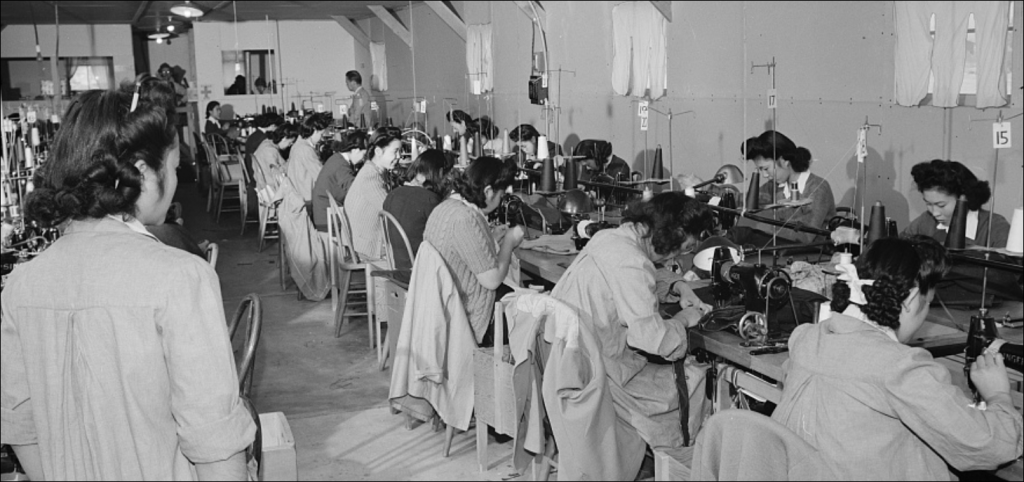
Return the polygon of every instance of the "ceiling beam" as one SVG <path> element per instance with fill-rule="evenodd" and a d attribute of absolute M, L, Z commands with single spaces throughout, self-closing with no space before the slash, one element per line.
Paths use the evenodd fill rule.
<path fill-rule="evenodd" d="M 142 1 L 139 6 L 131 22 L 132 26 L 133 25 L 137 24 L 145 15 L 151 5 L 152 1 Z"/>
<path fill-rule="evenodd" d="M 541 5 L 531 0 L 514 0 L 514 3 L 532 20 L 539 22 L 541 26 L 547 27 L 547 17 L 546 12 Z M 534 14 L 534 8 L 536 11 L 536 18 Z"/>
<path fill-rule="evenodd" d="M 429 7 L 464 41 L 467 39 L 467 27 L 464 21 L 458 15 L 452 7 L 449 2 L 443 1 L 423 1 Z"/>
<path fill-rule="evenodd" d="M 412 47 L 412 37 L 409 31 L 392 12 L 383 6 L 379 5 L 368 5 L 369 9 L 408 46 Z"/>
<path fill-rule="evenodd" d="M 650 0 L 656 9 L 658 9 L 667 20 L 668 22 L 672 22 L 672 1 L 658 1 Z"/>
<path fill-rule="evenodd" d="M 354 38 L 357 43 L 368 49 L 370 44 L 370 38 L 356 23 L 349 18 L 344 16 L 336 16 L 331 17 Z"/>

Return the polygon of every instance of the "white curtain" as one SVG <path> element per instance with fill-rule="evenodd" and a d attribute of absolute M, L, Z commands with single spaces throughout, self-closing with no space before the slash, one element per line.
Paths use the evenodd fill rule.
<path fill-rule="evenodd" d="M 968 19 L 972 13 L 975 19 L 975 53 L 977 60 L 977 108 L 1002 106 L 1007 103 L 1004 70 L 1005 53 L 1009 22 L 1010 1 L 897 1 L 893 3 L 896 38 L 895 65 L 895 100 L 898 105 L 917 106 L 928 93 L 929 76 L 934 75 L 935 81 L 932 105 L 940 107 L 956 107 L 964 77 L 967 49 Z M 930 24 L 931 16 L 935 15 L 935 38 L 931 37 Z"/>
<path fill-rule="evenodd" d="M 667 19 L 649 2 L 625 2 L 614 7 L 612 12 L 614 52 L 612 70 L 612 86 L 615 93 L 622 96 L 631 95 L 638 97 L 648 95 L 652 100 L 664 96 L 667 88 Z"/>
<path fill-rule="evenodd" d="M 387 64 L 385 48 L 385 43 L 381 42 L 371 42 L 370 47 L 372 70 L 371 86 L 376 90 L 382 92 L 386 91 L 388 87 Z"/>
<path fill-rule="evenodd" d="M 480 24 L 478 25 L 469 25 L 467 29 L 466 58 L 470 82 L 470 91 L 476 96 L 493 90 L 493 69 L 492 36 L 493 29 L 491 24 Z M 478 89 L 475 81 L 479 82 Z"/>

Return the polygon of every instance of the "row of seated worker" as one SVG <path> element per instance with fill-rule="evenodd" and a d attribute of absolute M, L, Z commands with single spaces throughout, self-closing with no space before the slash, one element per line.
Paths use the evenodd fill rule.
<path fill-rule="evenodd" d="M 828 322 L 799 329 L 793 336 L 792 353 L 798 361 L 776 419 L 796 431 L 809 416 L 815 420 L 812 444 L 827 452 L 833 470 L 845 474 L 930 479 L 947 475 L 949 466 L 957 470 L 990 469 L 1020 456 L 1021 421 L 1004 388 L 1007 374 L 994 357 L 983 358 L 971 375 L 981 395 L 997 407 L 986 412 L 967 408 L 970 400 L 949 382 L 948 373 L 927 354 L 904 346 L 923 322 L 938 285 L 950 264 L 943 247 L 932 238 L 882 240 L 864 255 L 858 267 L 865 279 L 877 280 L 870 287 L 849 283 L 858 295 L 835 295 L 834 315 Z M 598 338 L 620 427 L 655 449 L 673 449 L 685 443 L 679 420 L 692 414 L 682 413 L 671 362 L 685 359 L 689 331 L 711 307 L 701 302 L 682 275 L 665 269 L 669 262 L 696 249 L 714 227 L 712 212 L 701 203 L 677 191 L 629 206 L 619 227 L 600 232 L 579 254 L 550 295 L 572 307 Z M 401 139 L 386 135 L 352 143 L 344 135 L 338 158 L 349 163 L 367 156 L 344 197 L 358 251 L 369 259 L 380 256 L 381 234 L 375 213 L 382 209 L 395 215 L 415 246 L 426 241 L 443 257 L 461 297 L 476 342 L 483 347 L 493 340 L 493 301 L 499 298 L 513 252 L 523 240 L 522 228 L 493 228 L 486 217 L 497 209 L 520 167 L 513 159 L 501 160 L 486 156 L 472 160 L 464 170 L 452 169 L 452 158 L 434 150 L 423 151 L 407 170 L 402 186 L 391 188 L 381 178 L 395 167 Z M 634 454 L 611 453 L 598 455 L 622 461 L 616 478 L 635 475 Z M 852 376 L 858 381 L 848 394 L 825 388 Z M 846 438 L 835 435 L 855 420 L 863 436 Z M 679 303 L 680 311 L 666 320 L 657 307 L 662 303 Z M 849 408 L 835 413 L 814 408 L 834 404 Z M 818 351 L 823 341 L 836 344 L 835 350 Z M 835 359 L 834 352 L 857 354 L 847 359 Z M 898 455 L 888 449 L 893 441 L 903 448 Z M 367 186 L 356 191 L 361 179 L 370 180 Z M 892 460 L 888 463 L 865 463 L 870 460 Z M 828 359 L 829 371 L 818 370 Z"/>
<path fill-rule="evenodd" d="M 892 239 L 871 248 L 858 268 L 866 279 L 886 279 L 860 289 L 864 294 L 833 304 L 837 314 L 826 323 L 796 330 L 791 348 L 796 365 L 775 419 L 794 429 L 809 416 L 815 420 L 811 443 L 829 454 L 836 471 L 852 474 L 886 475 L 897 478 L 930 478 L 947 473 L 947 462 L 958 470 L 995 467 L 1020 455 L 1021 416 L 1006 402 L 1000 381 L 1007 378 L 994 361 L 971 372 L 979 391 L 995 408 L 983 413 L 966 409 L 970 401 L 942 376 L 944 367 L 903 345 L 920 325 L 948 262 L 938 241 Z M 367 261 L 381 260 L 383 239 L 378 214 L 382 209 L 394 215 L 409 238 L 414 258 L 423 242 L 429 243 L 445 261 L 462 301 L 477 345 L 493 343 L 494 300 L 500 298 L 513 253 L 523 240 L 523 229 L 492 226 L 488 220 L 515 181 L 520 166 L 515 158 L 478 157 L 460 171 L 451 154 L 436 150 L 421 151 L 411 165 L 399 166 L 403 138 L 393 131 L 344 131 L 333 136 L 331 156 L 321 166 L 323 138 L 330 121 L 315 115 L 303 120 L 287 163 L 278 158 L 270 165 L 282 202 L 279 213 L 295 277 L 308 300 L 324 299 L 329 293 L 325 234 L 330 196 L 342 203 L 349 217 L 355 249 Z M 621 226 L 598 233 L 576 259 L 550 294 L 573 308 L 602 343 L 602 356 L 620 427 L 655 449 L 673 449 L 685 444 L 679 421 L 684 417 L 671 363 L 686 358 L 689 331 L 708 310 L 681 275 L 665 268 L 670 261 L 695 250 L 714 227 L 712 212 L 701 203 L 678 192 L 664 193 L 626 209 Z M 632 477 L 638 470 L 635 454 L 600 454 L 621 461 L 615 477 Z M 886 448 L 894 440 L 904 447 L 902 455 L 915 463 L 865 464 L 865 460 L 888 460 L 896 455 Z M 847 439 L 833 435 L 855 418 L 866 435 Z M 846 394 L 823 388 L 851 376 L 863 381 Z M 824 341 L 838 344 L 835 350 L 858 353 L 852 359 L 837 359 L 817 348 Z M 681 309 L 673 318 L 663 318 L 658 305 L 677 302 Z M 850 408 L 839 413 L 817 411 L 814 407 L 835 404 Z M 800 368 L 822 366 L 826 357 L 830 362 L 830 372 Z M 262 172 L 263 156 L 257 149 L 253 164 Z M 395 260 L 400 267 L 413 268 L 414 260 Z M 870 407 L 897 406 L 884 413 Z M 272 139 L 261 145 L 279 150 Z M 689 424 L 695 435 L 700 423 Z M 938 418 L 945 424 L 924 423 Z"/>

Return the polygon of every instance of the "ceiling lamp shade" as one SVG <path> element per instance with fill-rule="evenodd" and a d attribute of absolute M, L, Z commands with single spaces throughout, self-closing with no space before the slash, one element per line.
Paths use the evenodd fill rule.
<path fill-rule="evenodd" d="M 197 18 L 203 16 L 205 12 L 193 5 L 190 1 L 187 1 L 182 4 L 175 5 L 170 8 L 171 13 L 188 18 Z"/>
<path fill-rule="evenodd" d="M 157 31 L 159 32 L 155 32 L 148 35 L 148 38 L 152 40 L 163 40 L 168 38 L 171 37 L 171 34 L 166 32 L 161 32 Z"/>

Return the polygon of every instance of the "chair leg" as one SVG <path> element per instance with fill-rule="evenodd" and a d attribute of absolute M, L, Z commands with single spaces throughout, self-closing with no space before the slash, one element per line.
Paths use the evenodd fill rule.
<path fill-rule="evenodd" d="M 379 371 L 385 371 L 388 361 L 391 355 L 390 350 L 390 337 L 392 333 L 388 332 L 383 342 L 382 354 L 383 354 L 379 362 Z"/>
<path fill-rule="evenodd" d="M 279 274 L 282 290 L 282 291 L 286 291 L 287 287 L 287 268 L 285 239 L 284 234 L 279 232 L 279 236 L 278 240 L 279 244 Z"/>
<path fill-rule="evenodd" d="M 338 302 L 338 307 L 335 318 L 335 337 L 340 338 L 342 330 L 347 323 L 345 316 L 347 308 L 347 300 L 349 289 L 349 283 L 351 280 L 351 272 L 343 270 L 340 276 L 339 283 L 339 288 L 340 290 Z"/>
<path fill-rule="evenodd" d="M 488 434 L 487 425 L 478 419 L 476 425 L 476 445 L 479 468 L 481 473 L 485 473 L 489 469 L 488 458 Z"/>
<path fill-rule="evenodd" d="M 269 208 L 265 208 L 263 205 L 258 208 L 259 220 L 259 243 L 258 252 L 261 253 L 264 249 L 267 225 L 267 220 L 269 216 Z"/>
<path fill-rule="evenodd" d="M 454 435 L 454 427 L 448 424 L 446 431 L 444 446 L 443 451 L 443 458 L 449 458 L 450 456 L 451 448 Z"/>
<path fill-rule="evenodd" d="M 553 462 L 556 450 L 556 446 L 553 438 L 549 438 L 546 443 L 545 453 L 536 457 L 532 465 L 534 473 L 533 476 L 535 481 L 546 482 L 549 480 L 553 465 Z"/>
<path fill-rule="evenodd" d="M 219 224 L 222 212 L 224 197 L 225 191 L 225 187 L 221 186 L 219 190 L 218 199 L 216 222 Z"/>
<path fill-rule="evenodd" d="M 365 270 L 367 305 L 367 324 L 369 335 L 369 348 L 374 349 L 374 327 L 377 316 L 376 293 L 376 283 L 371 274 L 373 270 L 373 265 L 367 265 Z M 378 350 L 378 362 L 380 362 L 380 353 Z"/>
<path fill-rule="evenodd" d="M 338 255 L 337 248 L 332 240 L 328 240 L 328 264 L 330 273 L 331 283 L 332 311 L 336 314 L 339 308 L 340 301 L 339 278 L 338 273 L 339 269 L 338 262 Z"/>

